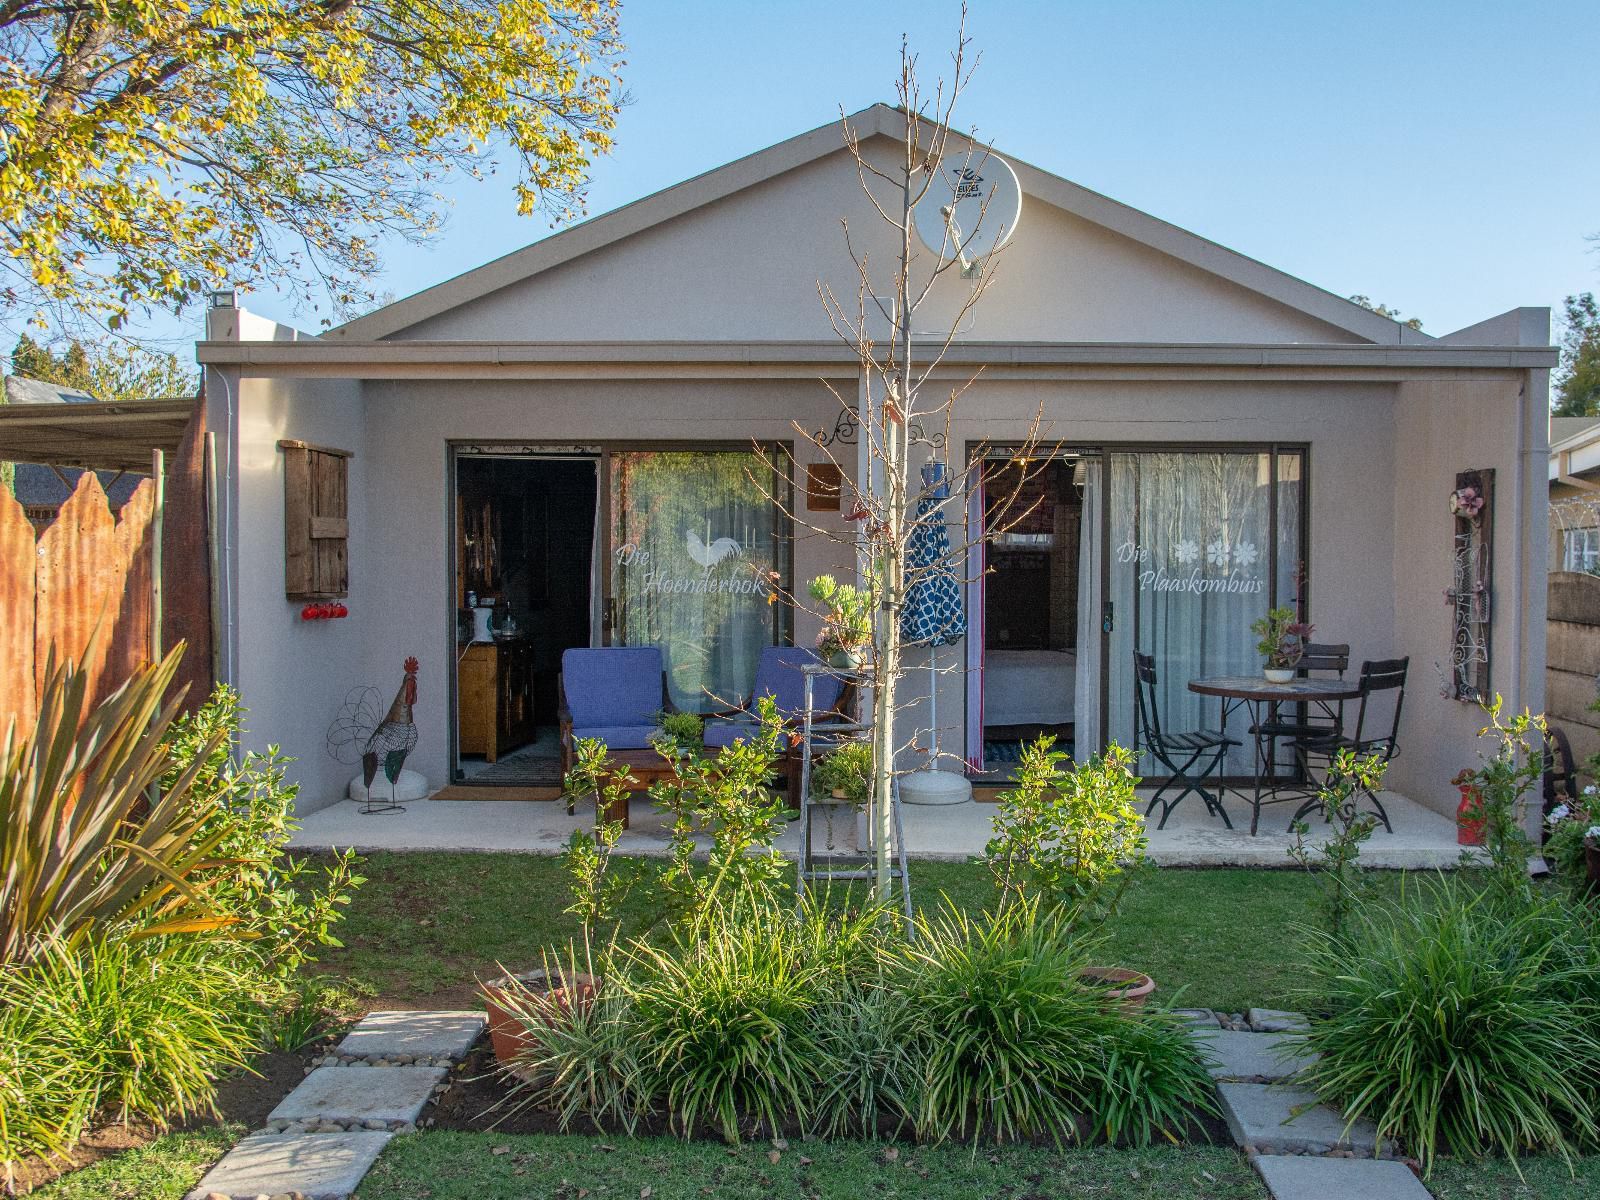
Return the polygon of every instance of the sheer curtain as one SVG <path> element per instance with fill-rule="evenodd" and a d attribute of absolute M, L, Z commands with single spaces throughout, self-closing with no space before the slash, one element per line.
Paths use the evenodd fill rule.
<path fill-rule="evenodd" d="M 1164 728 L 1173 732 L 1217 725 L 1216 704 L 1187 690 L 1189 680 L 1205 676 L 1258 673 L 1260 666 L 1250 625 L 1269 608 L 1276 557 L 1271 542 L 1271 454 L 1190 452 L 1115 455 L 1112 470 L 1112 568 L 1115 615 L 1112 701 L 1117 739 L 1133 736 L 1132 655 L 1135 648 L 1155 656 L 1159 682 L 1157 701 Z M 1224 765 L 1241 774 L 1251 769 L 1248 747 L 1234 750 Z M 1160 770 L 1147 756 L 1144 771 Z"/>
<path fill-rule="evenodd" d="M 1101 514 L 1103 468 L 1098 460 L 1080 460 L 1084 470 L 1083 494 L 1078 553 L 1078 601 L 1074 711 L 1075 726 L 1074 758 L 1080 762 L 1101 747 L 1100 707 L 1102 665 L 1100 661 L 1101 639 L 1103 532 Z"/>
<path fill-rule="evenodd" d="M 761 649 L 774 643 L 778 606 L 768 603 L 772 572 L 780 567 L 778 516 L 769 493 L 755 481 L 773 476 L 769 460 L 754 452 L 644 452 L 619 452 L 611 456 L 611 525 L 612 587 L 617 610 L 613 641 L 621 645 L 658 645 L 664 654 L 671 702 L 683 711 L 708 711 L 736 704 L 751 688 Z"/>

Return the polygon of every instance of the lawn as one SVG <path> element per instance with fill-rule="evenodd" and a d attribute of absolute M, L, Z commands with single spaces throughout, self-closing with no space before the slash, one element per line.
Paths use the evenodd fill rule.
<path fill-rule="evenodd" d="M 734 1149 L 708 1142 L 619 1138 L 606 1142 L 582 1136 L 429 1133 L 394 1139 L 356 1194 L 357 1200 L 506 1200 L 523 1197 L 674 1200 L 714 1196 L 722 1200 L 767 1200 L 774 1197 L 915 1197 L 919 1200 L 976 1200 L 981 1197 L 1113 1197 L 1122 1200 L 1258 1200 L 1268 1195 L 1241 1155 L 1227 1148 L 1195 1147 L 1126 1151 L 1098 1149 L 1064 1152 L 1027 1148 L 973 1151 L 959 1146 L 891 1148 L 860 1142 L 790 1144 L 780 1152 L 766 1142 Z"/>
<path fill-rule="evenodd" d="M 352 904 L 347 921 L 337 930 L 346 947 L 324 957 L 329 968 L 371 986 L 379 1003 L 411 1005 L 469 1002 L 473 977 L 493 972 L 497 962 L 517 969 L 538 963 L 541 949 L 576 935 L 578 926 L 562 911 L 568 903 L 566 883 L 557 858 L 534 854 L 382 853 L 370 855 L 363 871 L 369 880 Z M 1287 1000 L 1299 976 L 1294 950 L 1297 924 L 1315 921 L 1316 882 L 1300 871 L 1153 869 L 1131 889 L 1121 912 L 1106 927 L 1108 960 L 1150 972 L 1159 982 L 1159 996 L 1189 1005 L 1237 1011 L 1249 1005 L 1276 1006 Z M 914 862 L 913 891 L 920 906 L 936 904 L 941 893 L 974 911 L 992 898 L 987 878 L 980 868 L 966 863 Z M 1373 887 L 1394 890 L 1406 885 L 1398 873 L 1374 874 Z M 636 923 L 645 917 L 647 895 L 632 896 L 628 917 Z"/>
<path fill-rule="evenodd" d="M 1427 1183 L 1437 1200 L 1591 1200 L 1600 1194 L 1600 1156 L 1578 1159 L 1572 1167 L 1555 1158 L 1522 1159 L 1519 1163 L 1521 1178 L 1510 1162 L 1490 1159 L 1480 1163 L 1440 1159 Z"/>
<path fill-rule="evenodd" d="M 180 1200 L 198 1181 L 207 1169 L 246 1132 L 241 1125 L 229 1124 L 210 1128 L 167 1134 L 143 1146 L 127 1150 L 72 1172 L 30 1193 L 38 1200 Z"/>

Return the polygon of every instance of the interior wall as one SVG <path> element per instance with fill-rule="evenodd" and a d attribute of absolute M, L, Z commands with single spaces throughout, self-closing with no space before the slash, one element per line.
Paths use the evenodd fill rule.
<path fill-rule="evenodd" d="M 1390 785 L 1439 811 L 1453 813 L 1459 796 L 1449 782 L 1459 769 L 1476 765 L 1485 713 L 1477 706 L 1442 696 L 1451 646 L 1451 613 L 1441 595 L 1452 583 L 1454 523 L 1447 504 L 1458 471 L 1492 467 L 1496 470 L 1493 527 L 1490 688 L 1504 697 L 1508 711 L 1544 706 L 1545 565 L 1547 544 L 1546 459 L 1543 400 L 1527 393 L 1543 384 L 1543 371 L 1508 380 L 1417 382 L 1401 385 L 1396 409 L 1395 453 L 1404 468 L 1395 476 L 1393 512 L 1397 653 L 1411 656 L 1411 669 L 1401 736 L 1403 752 L 1390 769 Z"/>
<path fill-rule="evenodd" d="M 288 775 L 300 785 L 298 811 L 309 812 L 338 800 L 358 768 L 339 763 L 326 753 L 326 734 L 348 691 L 358 683 L 378 686 L 385 708 L 402 678 L 398 659 L 377 676 L 368 672 L 367 641 L 388 600 L 369 569 L 376 553 L 365 495 L 372 468 L 366 449 L 366 409 L 358 384 L 348 381 L 248 379 L 239 382 L 233 477 L 238 497 L 234 581 L 237 658 L 234 682 L 248 711 L 246 749 L 263 750 L 270 741 L 296 759 Z M 353 451 L 348 468 L 348 618 L 302 621 L 303 603 L 285 599 L 283 456 L 276 443 L 284 438 Z"/>

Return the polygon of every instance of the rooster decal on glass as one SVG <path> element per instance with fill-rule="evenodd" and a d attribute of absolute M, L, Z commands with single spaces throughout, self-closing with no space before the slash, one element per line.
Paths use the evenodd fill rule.
<path fill-rule="evenodd" d="M 741 546 L 734 538 L 724 536 L 711 541 L 710 526 L 708 521 L 704 541 L 693 528 L 686 533 L 686 549 L 692 560 L 700 566 L 708 569 L 717 565 L 726 559 L 741 553 Z"/>

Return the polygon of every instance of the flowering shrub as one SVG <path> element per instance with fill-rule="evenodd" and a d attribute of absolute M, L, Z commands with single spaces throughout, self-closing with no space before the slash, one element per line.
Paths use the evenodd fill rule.
<path fill-rule="evenodd" d="M 1593 783 L 1584 788 L 1576 803 L 1558 805 L 1547 816 L 1547 835 L 1544 848 L 1545 861 L 1560 875 L 1569 877 L 1580 876 L 1584 873 L 1584 844 L 1587 839 L 1600 840 L 1600 789 Z"/>

